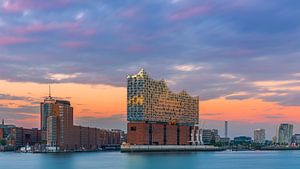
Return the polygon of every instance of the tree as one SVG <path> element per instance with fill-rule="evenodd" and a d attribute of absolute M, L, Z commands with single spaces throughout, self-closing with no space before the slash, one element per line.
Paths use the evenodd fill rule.
<path fill-rule="evenodd" d="M 6 140 L 2 139 L 0 141 L 0 145 L 6 145 Z"/>

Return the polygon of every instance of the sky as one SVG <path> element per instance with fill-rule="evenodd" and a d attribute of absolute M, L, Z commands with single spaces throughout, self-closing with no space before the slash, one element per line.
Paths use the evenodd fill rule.
<path fill-rule="evenodd" d="M 48 94 L 48 84 L 51 84 L 53 97 L 70 100 L 74 108 L 75 124 L 105 128 L 119 128 L 126 129 L 126 74 L 136 74 L 142 67 L 155 79 L 164 79 L 174 92 L 185 90 L 194 96 L 200 96 L 200 126 L 207 128 L 218 128 L 222 136 L 225 120 L 229 121 L 229 136 L 244 135 L 253 135 L 253 129 L 265 127 L 268 139 L 275 135 L 275 128 L 281 123 L 293 123 L 295 132 L 300 133 L 300 21 L 300 1 L 296 0 L 153 0 L 53 0 L 49 1 L 39 0 L 0 0 L 0 118 L 5 118 L 7 123 L 30 128 L 39 126 L 39 104 Z"/>

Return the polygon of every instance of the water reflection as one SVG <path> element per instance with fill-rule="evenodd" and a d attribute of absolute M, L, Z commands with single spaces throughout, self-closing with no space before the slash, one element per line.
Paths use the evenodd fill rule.
<path fill-rule="evenodd" d="M 289 169 L 298 169 L 300 164 L 300 151 L 282 151 L 280 152 L 208 152 L 176 153 L 134 153 L 130 154 L 117 152 L 80 153 L 52 154 L 32 154 L 10 153 L 0 153 L 0 168 L 7 169 L 242 169 L 253 169 L 257 168 L 268 169 L 284 169 L 288 166 Z"/>

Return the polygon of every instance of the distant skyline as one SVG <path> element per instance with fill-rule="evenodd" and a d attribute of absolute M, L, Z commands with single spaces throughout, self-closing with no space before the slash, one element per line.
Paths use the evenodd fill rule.
<path fill-rule="evenodd" d="M 55 0 L 47 2 L 40 0 L 0 0 L 0 118 L 5 118 L 8 123 L 26 127 L 39 127 L 39 104 L 48 94 L 48 84 L 52 84 L 52 96 L 69 100 L 74 107 L 75 124 L 112 128 L 126 128 L 126 75 L 136 73 L 142 67 L 156 79 L 164 79 L 173 91 L 185 90 L 195 96 L 200 95 L 200 126 L 211 128 L 218 128 L 221 134 L 224 132 L 224 120 L 229 121 L 229 136 L 240 135 L 252 135 L 255 128 L 265 128 L 268 140 L 275 135 L 275 127 L 281 123 L 294 123 L 295 131 L 300 133 L 300 65 L 299 48 L 300 44 L 299 1 L 294 0 L 282 1 L 258 0 L 223 0 L 214 1 L 208 0 L 143 0 L 139 1 L 127 0 L 92 0 L 88 1 L 70 0 Z"/>

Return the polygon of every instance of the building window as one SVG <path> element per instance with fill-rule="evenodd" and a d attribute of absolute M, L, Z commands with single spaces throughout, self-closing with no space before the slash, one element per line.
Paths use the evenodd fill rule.
<path fill-rule="evenodd" d="M 132 131 L 136 131 L 136 127 L 130 127 L 131 132 Z"/>

